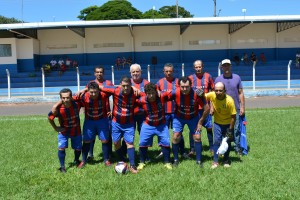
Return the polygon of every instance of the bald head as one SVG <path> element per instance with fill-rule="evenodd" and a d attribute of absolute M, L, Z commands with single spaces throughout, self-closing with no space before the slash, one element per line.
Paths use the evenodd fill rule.
<path fill-rule="evenodd" d="M 225 90 L 225 85 L 221 82 L 217 82 L 215 85 L 215 89 L 218 90 Z"/>

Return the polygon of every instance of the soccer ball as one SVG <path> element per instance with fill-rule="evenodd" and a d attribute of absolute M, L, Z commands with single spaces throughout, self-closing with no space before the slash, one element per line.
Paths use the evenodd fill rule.
<path fill-rule="evenodd" d="M 126 174 L 128 171 L 128 167 L 127 163 L 121 161 L 119 162 L 115 165 L 115 172 L 118 174 Z"/>

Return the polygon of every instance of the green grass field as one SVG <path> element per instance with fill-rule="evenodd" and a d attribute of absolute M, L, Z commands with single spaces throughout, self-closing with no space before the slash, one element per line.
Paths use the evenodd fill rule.
<path fill-rule="evenodd" d="M 1 132 L 0 171 L 0 199 L 141 199 L 269 199 L 298 199 L 300 195 L 299 185 L 300 175 L 298 167 L 300 162 L 299 156 L 300 132 L 300 106 L 291 108 L 263 109 L 247 110 L 247 124 L 248 143 L 251 149 L 248 156 L 243 156 L 241 163 L 235 153 L 231 153 L 232 167 L 227 169 L 220 167 L 214 170 L 210 169 L 212 159 L 208 151 L 206 134 L 203 130 L 204 157 L 204 170 L 197 167 L 194 160 L 190 161 L 183 160 L 177 169 L 166 170 L 161 162 L 154 162 L 147 165 L 145 169 L 137 174 L 117 175 L 112 167 L 108 168 L 103 166 L 100 155 L 101 146 L 98 140 L 95 146 L 96 162 L 87 166 L 83 169 L 78 169 L 74 167 L 69 167 L 66 174 L 62 174 L 57 170 L 59 166 L 57 155 L 57 135 L 47 121 L 47 116 L 35 116 L 9 117 L 1 116 L 0 121 Z M 70 147 L 67 151 L 66 163 L 71 163 L 74 156 Z M 157 154 L 158 148 L 156 144 L 151 150 L 153 156 Z"/>

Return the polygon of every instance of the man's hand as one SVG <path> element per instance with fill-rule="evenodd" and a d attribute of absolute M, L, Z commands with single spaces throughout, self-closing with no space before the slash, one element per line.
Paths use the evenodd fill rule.
<path fill-rule="evenodd" d="M 234 129 L 232 129 L 228 128 L 226 131 L 226 135 L 224 136 L 228 137 L 228 140 L 231 141 L 232 141 L 233 137 Z"/>
<path fill-rule="evenodd" d="M 215 110 L 213 104 L 211 102 L 210 107 L 210 115 L 212 115 L 213 117 Z"/>
<path fill-rule="evenodd" d="M 54 129 L 58 132 L 62 132 L 65 131 L 65 128 L 61 127 L 57 127 Z"/>
<path fill-rule="evenodd" d="M 133 91 L 135 95 L 135 96 L 139 96 L 141 91 L 137 88 L 133 86 L 132 87 Z"/>
<path fill-rule="evenodd" d="M 201 89 L 199 88 L 198 87 L 195 91 L 198 97 L 202 97 L 204 93 L 205 92 Z"/>

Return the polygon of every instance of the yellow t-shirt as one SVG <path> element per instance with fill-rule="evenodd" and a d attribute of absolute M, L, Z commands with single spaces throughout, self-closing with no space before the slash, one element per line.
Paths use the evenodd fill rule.
<path fill-rule="evenodd" d="M 236 114 L 236 111 L 234 101 L 232 97 L 226 94 L 226 97 L 222 100 L 218 100 L 216 97 L 216 96 L 215 92 L 210 92 L 205 94 L 207 100 L 211 102 L 215 109 L 214 114 L 214 122 L 221 125 L 230 124 L 231 120 L 231 116 Z"/>

